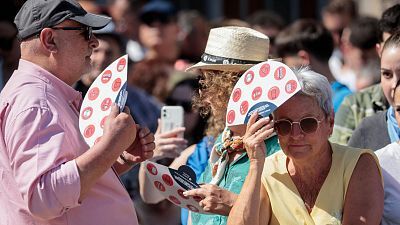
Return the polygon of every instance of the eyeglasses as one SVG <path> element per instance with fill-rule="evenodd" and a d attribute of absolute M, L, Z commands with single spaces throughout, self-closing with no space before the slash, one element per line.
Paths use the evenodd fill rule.
<path fill-rule="evenodd" d="M 286 119 L 279 120 L 275 121 L 274 126 L 275 129 L 279 136 L 285 136 L 291 133 L 293 126 L 293 124 L 299 124 L 299 126 L 302 132 L 306 134 L 310 134 L 316 132 L 319 126 L 319 123 L 323 121 L 318 120 L 314 117 L 304 117 L 306 118 L 302 118 L 299 122 L 293 122 Z"/>
<path fill-rule="evenodd" d="M 85 31 L 83 33 L 85 37 L 85 39 L 89 41 L 91 39 L 93 32 L 92 27 L 86 26 L 82 26 L 84 27 L 51 27 L 51 29 L 58 30 L 81 30 Z"/>
<path fill-rule="evenodd" d="M 185 112 L 188 113 L 192 112 L 192 102 L 190 101 L 180 100 L 169 98 L 167 98 L 165 102 L 168 105 L 177 105 L 182 106 Z"/>

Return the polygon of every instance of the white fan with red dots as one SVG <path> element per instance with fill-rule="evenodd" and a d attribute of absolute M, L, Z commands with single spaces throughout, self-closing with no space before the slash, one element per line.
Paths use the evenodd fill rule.
<path fill-rule="evenodd" d="M 278 107 L 300 90 L 300 86 L 296 76 L 292 70 L 286 65 L 277 61 L 269 60 L 255 65 L 246 71 L 240 78 L 234 87 L 228 103 L 226 118 L 226 126 L 230 126 L 246 124 L 253 113 L 258 112 L 259 116 L 264 117 L 268 116 Z"/>
<path fill-rule="evenodd" d="M 90 87 L 83 101 L 80 112 L 79 119 L 79 125 L 80 131 L 88 145 L 91 146 L 98 142 L 103 134 L 104 123 L 111 110 L 112 103 L 117 103 L 121 112 L 125 105 L 127 97 L 126 85 L 127 81 L 127 68 L 128 56 L 124 55 L 113 62 L 97 77 Z"/>
<path fill-rule="evenodd" d="M 189 190 L 194 189 L 200 186 L 195 182 L 196 176 L 193 170 L 189 167 L 185 165 L 182 166 L 177 170 L 149 161 L 144 162 L 145 167 L 145 171 L 147 176 L 153 187 L 159 191 L 163 196 L 174 204 L 180 207 L 185 208 L 193 212 L 208 214 L 200 207 L 199 202 L 203 199 L 198 196 L 190 197 L 183 196 L 183 192 Z"/>

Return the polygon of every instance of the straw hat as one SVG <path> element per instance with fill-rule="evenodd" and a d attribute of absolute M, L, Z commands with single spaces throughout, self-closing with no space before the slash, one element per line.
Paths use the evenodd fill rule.
<path fill-rule="evenodd" d="M 268 60 L 269 48 L 269 38 L 265 35 L 252 29 L 244 27 L 229 26 L 225 27 L 222 27 L 211 29 L 209 35 L 205 51 L 201 58 L 201 61 L 185 70 L 188 71 L 192 71 L 196 69 L 204 69 L 230 71 L 241 71 L 246 70 L 258 63 Z"/>

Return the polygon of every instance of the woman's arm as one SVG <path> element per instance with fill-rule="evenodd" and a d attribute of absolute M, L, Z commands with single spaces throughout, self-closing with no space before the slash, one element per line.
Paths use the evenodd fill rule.
<path fill-rule="evenodd" d="M 380 224 L 383 211 L 384 194 L 381 175 L 376 162 L 372 155 L 368 154 L 362 154 L 360 157 L 354 170 L 350 180 L 346 196 L 343 214 L 343 225 L 375 225 Z"/>
<path fill-rule="evenodd" d="M 257 225 L 263 225 L 267 224 L 270 218 L 270 205 L 269 198 L 264 186 L 261 182 L 261 176 L 262 172 L 263 164 L 259 163 L 251 163 L 249 173 L 242 188 L 241 192 L 232 209 L 229 215 L 227 225 L 244 225 L 248 224 Z"/>
<path fill-rule="evenodd" d="M 243 138 L 243 140 L 250 162 L 249 172 L 246 179 L 239 196 L 230 212 L 228 220 L 228 225 L 244 225 L 248 224 L 257 225 L 263 225 L 268 223 L 270 216 L 270 206 L 268 195 L 261 181 L 262 172 L 264 167 L 266 149 L 264 141 L 273 131 L 273 124 L 267 117 L 256 121 L 258 114 L 254 113 L 247 124 L 246 133 Z"/>

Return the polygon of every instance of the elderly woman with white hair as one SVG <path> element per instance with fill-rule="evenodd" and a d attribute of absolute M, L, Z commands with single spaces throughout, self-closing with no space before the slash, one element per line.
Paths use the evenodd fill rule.
<path fill-rule="evenodd" d="M 242 190 L 229 215 L 228 224 L 250 224 L 254 225 L 263 224 L 318 224 L 379 224 L 382 216 L 383 204 L 383 190 L 381 173 L 377 158 L 371 150 L 357 149 L 330 143 L 328 139 L 332 132 L 334 121 L 331 93 L 329 83 L 325 77 L 306 68 L 295 72 L 300 82 L 301 90 L 278 108 L 274 113 L 274 121 L 265 118 L 257 121 L 257 115 L 253 115 L 249 121 L 244 139 L 245 148 L 250 160 L 250 169 Z M 265 157 L 266 148 L 262 141 L 275 130 L 277 133 L 282 150 L 266 158 Z"/>

